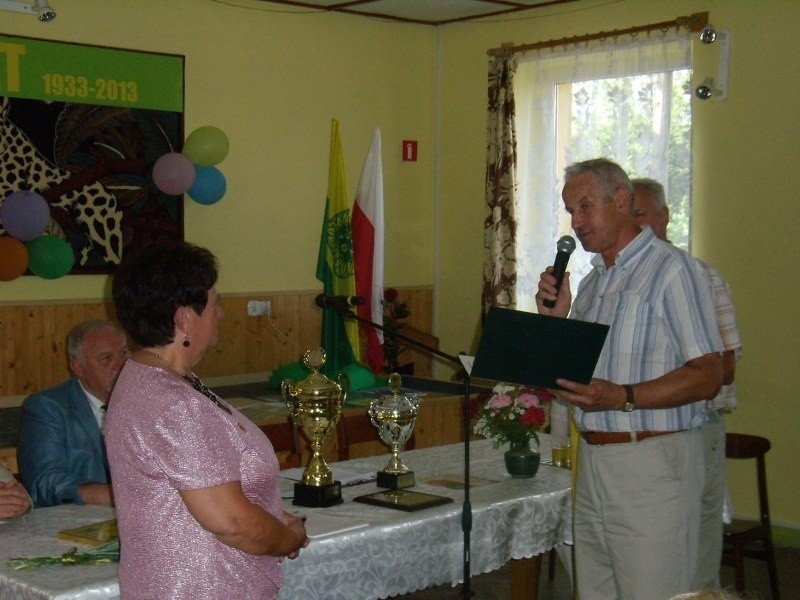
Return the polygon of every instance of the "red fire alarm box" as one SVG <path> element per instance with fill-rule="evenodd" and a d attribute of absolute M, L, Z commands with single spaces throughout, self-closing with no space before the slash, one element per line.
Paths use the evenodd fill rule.
<path fill-rule="evenodd" d="M 418 142 L 415 140 L 403 140 L 402 145 L 402 160 L 405 161 L 416 162 L 417 158 Z"/>

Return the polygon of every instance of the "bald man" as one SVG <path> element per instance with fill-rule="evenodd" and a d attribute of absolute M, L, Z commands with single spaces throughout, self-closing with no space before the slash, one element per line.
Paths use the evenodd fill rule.
<path fill-rule="evenodd" d="M 106 456 L 101 432 L 105 411 L 113 386 L 128 355 L 127 337 L 123 331 L 109 321 L 93 320 L 79 324 L 68 335 L 67 348 L 72 378 L 54 387 L 30 396 L 24 401 L 17 455 L 23 482 L 37 507 L 65 504 L 89 504 L 112 505 L 113 501 Z"/>

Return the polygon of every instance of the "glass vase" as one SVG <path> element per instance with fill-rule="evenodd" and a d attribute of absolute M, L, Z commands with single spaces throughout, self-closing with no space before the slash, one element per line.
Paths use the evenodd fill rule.
<path fill-rule="evenodd" d="M 504 454 L 505 465 L 508 473 L 514 478 L 531 478 L 535 476 L 538 470 L 540 462 L 540 457 L 539 453 L 531 448 L 529 440 L 522 442 L 511 442 L 510 447 Z"/>

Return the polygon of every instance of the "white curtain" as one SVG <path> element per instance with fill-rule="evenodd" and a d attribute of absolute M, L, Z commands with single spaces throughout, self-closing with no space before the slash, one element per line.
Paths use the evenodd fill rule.
<path fill-rule="evenodd" d="M 538 51 L 527 56 L 519 56 L 515 84 L 518 161 L 517 215 L 519 226 L 517 241 L 517 304 L 519 309 L 535 311 L 535 296 L 540 273 L 554 261 L 556 240 L 563 234 L 572 234 L 568 216 L 564 210 L 560 195 L 564 167 L 573 162 L 598 157 L 591 140 L 569 146 L 557 137 L 557 130 L 565 131 L 577 127 L 575 118 L 606 119 L 621 131 L 628 131 L 626 121 L 648 101 L 650 139 L 637 141 L 638 151 L 630 151 L 625 134 L 615 138 L 613 147 L 602 154 L 616 161 L 633 176 L 648 176 L 667 182 L 667 150 L 672 70 L 689 68 L 691 64 L 691 33 L 669 31 L 603 40 Z M 558 85 L 654 73 L 647 88 L 654 93 L 643 99 L 643 94 L 620 89 L 619 98 L 612 98 L 613 114 L 608 115 L 581 114 L 581 97 L 573 98 L 575 86 L 565 94 L 557 94 Z M 581 277 L 588 272 L 590 255 L 583 251 L 579 244 L 569 263 L 573 296 Z"/>

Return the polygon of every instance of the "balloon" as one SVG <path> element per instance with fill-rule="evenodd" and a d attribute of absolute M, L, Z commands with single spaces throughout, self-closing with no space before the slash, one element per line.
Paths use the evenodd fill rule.
<path fill-rule="evenodd" d="M 214 204 L 222 198 L 226 191 L 226 181 L 224 175 L 215 167 L 208 167 L 196 166 L 197 172 L 194 185 L 188 191 L 188 195 L 198 203 L 206 205 Z"/>
<path fill-rule="evenodd" d="M 12 237 L 4 236 L 0 238 L 0 281 L 11 281 L 22 275 L 28 267 L 29 258 L 27 249 L 24 243 Z"/>
<path fill-rule="evenodd" d="M 9 235 L 23 241 L 31 240 L 41 235 L 48 225 L 50 218 L 50 212 L 48 203 L 41 195 L 30 190 L 15 191 L 8 195 L 0 208 L 0 220 L 5 228 Z"/>
<path fill-rule="evenodd" d="M 155 185 L 163 192 L 170 195 L 180 195 L 184 193 L 193 185 L 195 177 L 195 168 L 191 161 L 183 154 L 172 152 L 163 155 L 157 159 L 153 167 L 152 175 Z"/>
<path fill-rule="evenodd" d="M 229 143 L 225 133 L 218 128 L 213 126 L 203 126 L 193 131 L 186 139 L 183 149 L 183 153 L 194 163 L 201 166 L 212 166 L 222 162 L 228 154 L 229 148 Z"/>
<path fill-rule="evenodd" d="M 73 267 L 75 260 L 71 246 L 65 241 L 58 237 L 52 236 L 41 236 L 26 244 L 29 255 L 29 268 L 36 275 L 45 279 L 57 279 L 67 274 Z"/>

